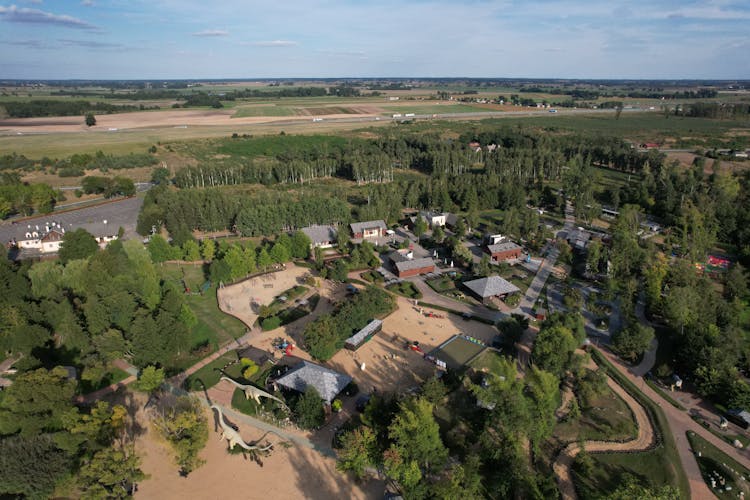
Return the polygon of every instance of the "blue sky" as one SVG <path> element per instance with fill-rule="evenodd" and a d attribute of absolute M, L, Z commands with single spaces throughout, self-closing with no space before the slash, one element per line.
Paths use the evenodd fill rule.
<path fill-rule="evenodd" d="M 89 78 L 112 79 L 351 77 L 400 76 L 445 77 L 677 78 L 750 79 L 750 0 L 715 0 L 695 2 L 678 0 L 584 1 L 530 0 L 487 1 L 409 0 L 213 0 L 18 0 L 14 3 L 0 2 L 0 78 Z"/>

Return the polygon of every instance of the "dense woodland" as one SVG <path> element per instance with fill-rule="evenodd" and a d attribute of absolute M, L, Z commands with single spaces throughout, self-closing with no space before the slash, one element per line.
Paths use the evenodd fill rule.
<path fill-rule="evenodd" d="M 89 112 L 108 114 L 122 112 L 136 111 L 146 109 L 142 106 L 128 105 L 114 105 L 109 103 L 98 101 L 93 103 L 85 100 L 40 100 L 18 101 L 13 101 L 3 102 L 2 106 L 10 117 L 17 118 L 23 118 L 53 116 L 82 116 Z"/>
<path fill-rule="evenodd" d="M 165 372 L 174 372 L 191 352 L 189 331 L 196 323 L 196 316 L 184 302 L 182 290 L 173 283 L 159 278 L 148 252 L 139 241 L 114 242 L 101 252 L 93 237 L 81 229 L 65 233 L 59 261 L 12 263 L 3 257 L 0 267 L 0 346 L 4 356 L 17 357 L 14 367 L 19 370 L 12 386 L 0 394 L 0 494 L 20 495 L 30 498 L 47 498 L 56 490 L 64 496 L 82 496 L 86 498 L 122 498 L 130 496 L 132 484 L 144 478 L 133 448 L 131 426 L 125 408 L 100 402 L 89 408 L 74 406 L 74 396 L 96 389 L 111 382 L 113 360 L 125 358 L 149 374 L 159 365 L 157 381 L 144 391 L 159 387 Z M 68 371 L 60 366 L 72 367 L 78 376 L 71 379 Z"/>

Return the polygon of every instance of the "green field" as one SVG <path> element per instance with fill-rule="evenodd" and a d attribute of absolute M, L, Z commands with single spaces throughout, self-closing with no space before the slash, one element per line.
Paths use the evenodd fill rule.
<path fill-rule="evenodd" d="M 469 365 L 476 370 L 485 371 L 485 370 L 498 376 L 503 375 L 503 366 L 502 364 L 503 356 L 496 351 L 491 349 L 487 349 L 474 359 Z"/>
<path fill-rule="evenodd" d="M 249 106 L 237 105 L 235 114 L 232 115 L 232 118 L 250 117 L 262 117 L 267 116 L 271 117 L 280 116 L 295 116 L 295 110 L 287 106 L 265 105 L 255 105 Z"/>
<path fill-rule="evenodd" d="M 436 349 L 430 353 L 436 358 L 445 362 L 450 370 L 456 370 L 462 367 L 475 356 L 487 347 L 469 341 L 460 336 L 456 336 L 443 346 Z"/>
<path fill-rule="evenodd" d="M 404 114 L 408 113 L 421 114 L 441 114 L 468 113 L 488 111 L 496 111 L 498 110 L 480 105 L 454 104 L 427 104 L 423 105 L 415 104 L 416 105 L 394 106 L 385 105 L 381 107 L 388 112 L 387 115 L 398 113 Z"/>

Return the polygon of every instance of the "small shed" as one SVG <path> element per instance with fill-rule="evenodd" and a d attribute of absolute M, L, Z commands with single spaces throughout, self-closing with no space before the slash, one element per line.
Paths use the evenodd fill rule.
<path fill-rule="evenodd" d="M 358 332 L 345 341 L 345 347 L 350 350 L 355 351 L 360 347 L 371 339 L 374 335 L 382 330 L 382 321 L 378 319 L 374 319 Z"/>

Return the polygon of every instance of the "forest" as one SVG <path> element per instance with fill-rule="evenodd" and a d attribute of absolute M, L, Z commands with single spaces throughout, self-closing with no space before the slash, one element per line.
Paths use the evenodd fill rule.
<path fill-rule="evenodd" d="M 145 108 L 133 105 L 115 105 L 99 101 L 93 102 L 82 100 L 49 100 L 37 99 L 39 100 L 19 101 L 9 101 L 1 103 L 10 117 L 17 118 L 43 117 L 50 116 L 82 116 L 88 112 L 103 113 L 109 114 L 122 112 L 137 111 Z"/>

